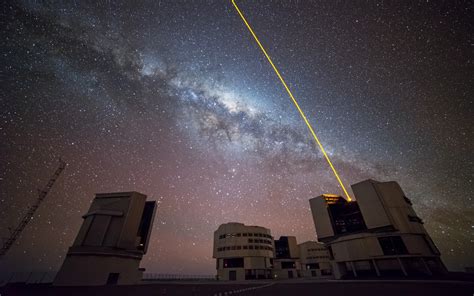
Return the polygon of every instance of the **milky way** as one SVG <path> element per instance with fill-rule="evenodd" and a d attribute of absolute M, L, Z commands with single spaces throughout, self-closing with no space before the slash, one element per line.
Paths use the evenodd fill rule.
<path fill-rule="evenodd" d="M 299 242 L 317 239 L 307 200 L 322 193 L 343 193 L 282 86 L 228 1 L 119 3 L 106 1 L 102 3 L 63 2 L 48 5 L 29 1 L 2 5 L 2 77 L 0 120 L 0 235 L 7 236 L 9 226 L 14 226 L 57 165 L 57 157 L 62 157 L 69 165 L 27 229 L 2 263 L 2 271 L 57 270 L 66 253 L 96 192 L 140 191 L 159 203 L 149 251 L 142 263 L 150 272 L 194 274 L 213 274 L 215 266 L 211 257 L 213 232 L 221 223 L 235 221 L 268 227 L 274 236 L 295 235 Z M 443 255 L 443 259 L 451 270 L 473 265 L 474 222 L 473 197 L 473 83 L 471 6 L 454 3 L 363 3 L 242 1 L 240 6 L 284 76 L 347 186 L 368 178 L 399 181 Z"/>

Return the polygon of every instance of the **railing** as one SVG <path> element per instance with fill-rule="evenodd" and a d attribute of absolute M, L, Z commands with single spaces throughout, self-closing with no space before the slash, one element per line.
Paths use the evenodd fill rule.
<path fill-rule="evenodd" d="M 18 283 L 33 284 L 49 284 L 53 282 L 57 272 L 53 271 L 36 271 L 32 272 L 18 272 L 6 273 L 0 274 L 0 286 L 8 284 Z M 145 281 L 216 281 L 216 275 L 191 275 L 173 274 L 151 273 L 144 273 L 142 280 Z"/>
<path fill-rule="evenodd" d="M 1 274 L 0 277 L 0 286 L 8 284 L 16 283 L 37 284 L 45 284 L 52 283 L 56 275 L 56 271 L 36 271 L 32 272 L 16 272 Z"/>
<path fill-rule="evenodd" d="M 216 280 L 216 276 L 214 275 L 192 275 L 172 274 L 150 273 L 145 273 L 144 272 L 142 281 L 211 281 Z"/>

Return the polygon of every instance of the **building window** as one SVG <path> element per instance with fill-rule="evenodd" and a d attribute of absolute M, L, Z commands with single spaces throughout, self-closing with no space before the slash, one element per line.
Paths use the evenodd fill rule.
<path fill-rule="evenodd" d="M 295 262 L 291 261 L 287 262 L 281 262 L 282 269 L 291 269 L 296 268 Z"/>
<path fill-rule="evenodd" d="M 319 264 L 317 263 L 309 263 L 311 264 L 306 264 L 306 268 L 307 270 L 314 269 L 319 269 Z"/>
<path fill-rule="evenodd" d="M 329 269 L 322 269 L 321 272 L 322 275 L 332 275 L 332 271 Z"/>
<path fill-rule="evenodd" d="M 250 238 L 249 240 L 248 238 L 248 243 L 253 243 L 254 240 Z"/>
<path fill-rule="evenodd" d="M 249 247 L 244 245 L 243 248 L 245 250 L 249 249 L 247 248 Z"/>
<path fill-rule="evenodd" d="M 275 240 L 275 241 L 276 258 L 290 258 L 290 251 L 289 247 L 288 238 L 287 237 L 283 237 L 278 240 Z"/>
<path fill-rule="evenodd" d="M 241 233 L 237 233 L 236 235 L 237 237 L 241 237 Z"/>
<path fill-rule="evenodd" d="M 391 236 L 389 237 L 384 237 L 378 238 L 379 242 L 380 245 L 383 251 L 384 255 L 391 255 L 408 254 L 407 248 L 406 247 L 401 237 L 399 236 Z"/>
<path fill-rule="evenodd" d="M 249 248 L 251 250 L 255 249 L 254 248 L 253 245 L 250 245 Z"/>
<path fill-rule="evenodd" d="M 243 268 L 244 266 L 244 259 L 242 258 L 231 258 L 227 259 L 224 259 L 223 266 L 225 268 Z"/>
<path fill-rule="evenodd" d="M 247 233 L 243 233 L 243 237 L 247 237 Z"/>

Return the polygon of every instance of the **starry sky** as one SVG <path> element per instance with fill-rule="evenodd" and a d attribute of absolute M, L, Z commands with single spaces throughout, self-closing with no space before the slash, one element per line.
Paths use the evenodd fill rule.
<path fill-rule="evenodd" d="M 299 242 L 316 239 L 308 199 L 323 193 L 343 193 L 275 74 L 229 1 L 58 1 L 51 5 L 32 0 L 1 4 L 0 175 L 0 236 L 8 236 L 8 227 L 15 226 L 58 165 L 59 156 L 69 164 L 15 246 L 1 262 L 3 271 L 57 270 L 77 233 L 95 192 L 140 191 L 159 203 L 149 250 L 142 263 L 148 272 L 186 274 L 214 274 L 215 265 L 212 255 L 213 232 L 222 223 L 234 221 L 271 228 L 273 236 L 295 235 Z M 442 253 L 445 264 L 454 271 L 474 264 L 474 248 L 473 165 L 473 30 L 473 3 L 458 1 L 439 2 L 313 1 L 241 1 L 237 2 L 284 77 L 324 145 L 346 187 L 368 178 L 399 182 Z"/>

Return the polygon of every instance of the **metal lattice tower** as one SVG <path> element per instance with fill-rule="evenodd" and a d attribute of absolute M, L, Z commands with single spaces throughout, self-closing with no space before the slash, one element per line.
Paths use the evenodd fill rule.
<path fill-rule="evenodd" d="M 66 162 L 59 159 L 59 165 L 55 172 L 50 179 L 44 188 L 38 192 L 38 198 L 32 206 L 28 208 L 28 210 L 21 220 L 17 227 L 12 230 L 10 228 L 10 236 L 5 240 L 3 245 L 0 251 L 0 257 L 4 256 L 17 239 L 28 223 L 33 217 L 35 212 L 48 194 L 50 190 L 66 166 Z"/>

